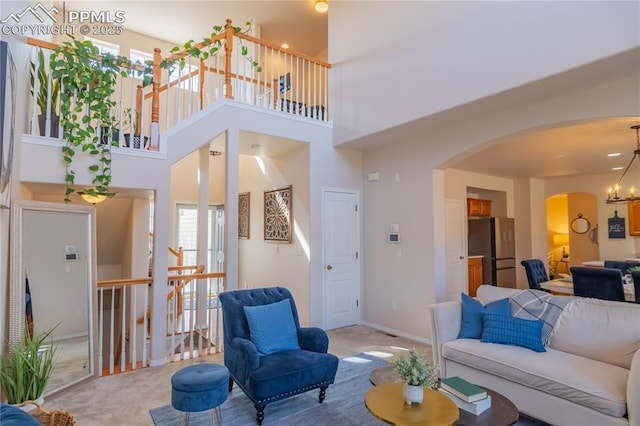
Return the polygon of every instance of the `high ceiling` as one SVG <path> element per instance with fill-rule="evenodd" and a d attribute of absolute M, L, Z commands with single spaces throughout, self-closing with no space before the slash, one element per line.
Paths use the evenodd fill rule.
<path fill-rule="evenodd" d="M 453 168 L 502 177 L 514 178 L 525 177 L 544 178 L 571 175 L 601 174 L 611 172 L 614 167 L 626 167 L 631 159 L 636 148 L 636 131 L 629 128 L 640 123 L 640 118 L 615 118 L 570 125 L 555 129 L 532 132 L 508 138 L 464 159 L 456 164 Z M 607 156 L 618 152 L 620 156 Z"/>
<path fill-rule="evenodd" d="M 260 38 L 277 44 L 288 43 L 292 50 L 314 56 L 327 47 L 327 14 L 315 13 L 313 0 L 278 1 L 251 1 L 245 0 L 223 1 L 175 1 L 161 0 L 113 1 L 96 0 L 90 2 L 92 10 L 124 11 L 126 20 L 123 25 L 127 29 L 178 44 L 182 43 L 190 39 L 199 40 L 210 34 L 213 26 L 224 25 L 226 18 L 232 19 L 234 25 L 243 27 L 245 22 L 249 21 L 260 28 Z M 67 8 L 74 8 L 74 2 L 67 2 Z"/>

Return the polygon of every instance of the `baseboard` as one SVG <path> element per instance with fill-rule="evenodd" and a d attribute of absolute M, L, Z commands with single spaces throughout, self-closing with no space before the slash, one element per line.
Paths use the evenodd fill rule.
<path fill-rule="evenodd" d="M 368 322 L 366 321 L 362 321 L 361 324 L 384 332 L 389 334 L 406 338 L 413 340 L 430 345 L 432 345 L 432 341 L 430 339 L 414 335 L 390 328 L 386 327 L 373 323 Z"/>

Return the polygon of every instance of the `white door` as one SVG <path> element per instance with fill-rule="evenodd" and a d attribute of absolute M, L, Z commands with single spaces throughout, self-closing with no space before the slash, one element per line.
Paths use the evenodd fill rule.
<path fill-rule="evenodd" d="M 460 300 L 460 292 L 468 292 L 468 269 L 466 253 L 466 223 L 465 206 L 463 202 L 459 200 L 446 200 L 445 203 L 446 214 L 445 218 L 446 240 L 446 266 L 447 300 Z"/>
<path fill-rule="evenodd" d="M 353 325 L 359 323 L 360 315 L 359 299 L 360 293 L 359 238 L 359 226 L 358 193 L 353 191 L 334 189 L 323 189 L 323 283 L 325 303 L 324 316 L 324 328 L 330 329 Z"/>

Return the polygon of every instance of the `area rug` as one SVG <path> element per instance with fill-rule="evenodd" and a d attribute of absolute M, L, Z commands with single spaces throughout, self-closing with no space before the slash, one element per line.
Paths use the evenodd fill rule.
<path fill-rule="evenodd" d="M 293 425 L 297 426 L 314 425 L 341 425 L 376 426 L 385 424 L 372 416 L 364 405 L 364 396 L 372 386 L 369 380 L 369 371 L 387 364 L 386 360 L 362 353 L 353 356 L 340 359 L 335 383 L 328 387 L 325 400 L 321 405 L 318 401 L 319 390 L 315 390 L 266 405 L 263 426 L 275 425 L 282 426 Z M 236 385 L 221 408 L 223 423 L 234 426 L 255 425 L 256 410 L 252 403 Z M 182 413 L 168 405 L 149 410 L 155 426 L 177 426 L 182 424 Z M 209 412 L 199 412 L 190 414 L 190 425 L 206 425 L 209 421 Z"/>

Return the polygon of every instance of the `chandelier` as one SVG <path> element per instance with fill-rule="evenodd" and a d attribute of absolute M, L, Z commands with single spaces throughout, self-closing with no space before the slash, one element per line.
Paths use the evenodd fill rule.
<path fill-rule="evenodd" d="M 640 199 L 640 197 L 635 195 L 635 187 L 631 186 L 629 190 L 629 197 L 620 197 L 619 192 L 621 188 L 620 184 L 629 170 L 637 156 L 640 162 L 640 125 L 635 125 L 630 127 L 636 131 L 636 148 L 630 162 L 625 169 L 622 175 L 618 181 L 613 187 L 609 186 L 606 203 L 610 204 L 615 203 L 622 203 L 637 200 L 635 199 Z"/>

